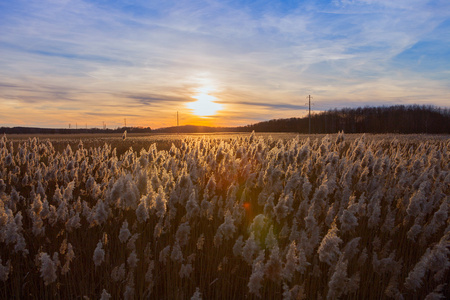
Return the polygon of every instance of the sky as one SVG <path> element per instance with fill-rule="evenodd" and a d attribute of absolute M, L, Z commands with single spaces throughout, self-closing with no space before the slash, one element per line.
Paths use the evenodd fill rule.
<path fill-rule="evenodd" d="M 0 0 L 0 126 L 24 126 L 58 128 L 101 128 L 105 122 L 106 127 L 139 126 L 157 128 L 177 125 L 177 111 L 180 125 L 237 126 L 273 119 L 305 116 L 308 110 L 307 96 L 312 95 L 312 112 L 349 107 L 416 104 L 450 107 L 450 1 L 400 0 L 263 1 L 215 0 L 160 0 Z"/>

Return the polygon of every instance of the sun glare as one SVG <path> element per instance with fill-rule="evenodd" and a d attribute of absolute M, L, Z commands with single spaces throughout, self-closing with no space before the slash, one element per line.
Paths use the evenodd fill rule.
<path fill-rule="evenodd" d="M 189 109 L 193 110 L 193 113 L 198 116 L 203 117 L 215 115 L 218 110 L 222 109 L 222 105 L 215 102 L 217 98 L 206 93 L 202 92 L 192 97 L 198 100 L 197 101 L 188 103 L 187 106 Z"/>

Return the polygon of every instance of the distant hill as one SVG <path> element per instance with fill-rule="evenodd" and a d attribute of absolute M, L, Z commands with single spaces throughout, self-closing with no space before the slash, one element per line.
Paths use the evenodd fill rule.
<path fill-rule="evenodd" d="M 311 115 L 311 133 L 335 133 L 342 130 L 346 133 L 401 133 L 405 134 L 418 133 L 443 134 L 450 134 L 450 109 L 432 106 L 404 105 L 371 107 L 335 109 Z M 214 127 L 187 125 L 155 129 L 136 127 L 125 127 L 114 129 L 57 129 L 22 127 L 0 127 L 0 134 L 14 134 L 18 133 L 31 134 L 108 133 L 121 133 L 125 130 L 130 133 L 204 133 L 227 132 L 288 132 L 309 133 L 309 121 L 308 116 L 301 118 L 275 119 L 245 126 L 237 127 Z"/>

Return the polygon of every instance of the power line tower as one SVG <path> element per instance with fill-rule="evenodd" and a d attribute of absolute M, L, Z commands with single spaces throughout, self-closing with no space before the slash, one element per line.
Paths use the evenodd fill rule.
<path fill-rule="evenodd" d="M 309 119 L 309 134 L 311 134 L 311 99 L 312 99 L 311 95 L 308 95 L 306 98 L 308 99 L 309 113 L 308 117 Z"/>
<path fill-rule="evenodd" d="M 124 127 L 127 127 L 126 122 L 126 118 L 124 118 Z"/>
<path fill-rule="evenodd" d="M 179 127 L 179 114 L 177 110 L 177 127 Z"/>

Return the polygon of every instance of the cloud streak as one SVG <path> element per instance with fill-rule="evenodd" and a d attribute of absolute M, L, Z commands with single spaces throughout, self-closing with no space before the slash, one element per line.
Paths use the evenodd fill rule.
<path fill-rule="evenodd" d="M 49 110 L 42 110 L 43 104 L 56 108 L 65 106 L 78 108 L 76 114 L 53 117 L 51 126 L 63 126 L 69 117 L 100 122 L 96 117 L 129 115 L 136 124 L 158 127 L 171 122 L 173 111 L 184 111 L 198 89 L 208 89 L 225 107 L 213 121 L 218 125 L 283 117 L 302 109 L 305 96 L 313 93 L 318 109 L 328 109 L 343 105 L 352 106 L 402 102 L 448 106 L 448 64 L 450 57 L 448 52 L 450 21 L 450 3 L 428 1 L 372 1 L 368 0 L 340 1 L 306 1 L 299 3 L 257 1 L 253 4 L 243 1 L 132 1 L 99 1 L 77 0 L 53 1 L 18 1 L 0 3 L 0 109 L 16 116 L 20 114 L 17 108 L 26 105 L 37 115 L 47 115 Z M 3 118 L 4 125 L 14 125 L 16 118 Z"/>

